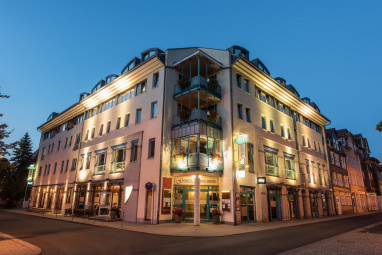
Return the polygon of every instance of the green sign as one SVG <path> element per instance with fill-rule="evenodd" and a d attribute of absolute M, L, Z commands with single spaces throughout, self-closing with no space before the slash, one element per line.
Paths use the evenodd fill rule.
<path fill-rule="evenodd" d="M 31 165 L 26 168 L 29 170 L 36 170 L 36 168 L 34 164 Z"/>
<path fill-rule="evenodd" d="M 237 137 L 239 138 L 236 138 L 234 142 L 237 144 L 244 144 L 248 142 L 249 141 L 249 137 L 248 136 L 244 134 L 241 134 Z"/>

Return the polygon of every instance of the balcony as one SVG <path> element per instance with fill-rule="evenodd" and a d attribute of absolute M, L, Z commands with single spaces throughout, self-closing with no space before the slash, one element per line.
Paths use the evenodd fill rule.
<path fill-rule="evenodd" d="M 201 171 L 212 173 L 216 173 L 223 174 L 223 161 L 221 156 L 216 154 L 196 153 L 179 153 L 172 156 L 171 173 L 178 172 Z"/>
<path fill-rule="evenodd" d="M 219 129 L 221 129 L 222 124 L 222 120 L 220 116 L 212 111 L 209 115 L 206 110 L 198 109 L 197 109 L 190 112 L 185 110 L 180 114 L 173 117 L 173 127 L 180 127 L 186 125 L 188 125 L 194 123 L 199 123 L 201 122 Z"/>
<path fill-rule="evenodd" d="M 208 79 L 200 75 L 196 75 L 189 80 L 189 84 L 184 85 L 180 86 L 181 85 L 177 84 L 174 86 L 174 98 L 176 98 L 182 95 L 186 94 L 195 90 L 202 90 L 208 93 L 213 95 L 219 99 L 221 99 L 221 89 L 220 85 L 216 84 L 212 84 L 211 79 L 209 84 Z"/>
<path fill-rule="evenodd" d="M 111 173 L 117 173 L 124 172 L 125 164 L 125 162 L 123 161 L 121 162 L 116 162 L 111 164 L 110 174 Z"/>
<path fill-rule="evenodd" d="M 94 175 L 101 175 L 105 173 L 105 170 L 106 166 L 104 165 L 98 165 L 100 166 L 95 166 L 94 171 Z"/>

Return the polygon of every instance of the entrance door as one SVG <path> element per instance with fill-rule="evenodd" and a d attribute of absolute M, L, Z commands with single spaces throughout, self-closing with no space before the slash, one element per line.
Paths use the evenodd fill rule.
<path fill-rule="evenodd" d="M 255 222 L 255 189 L 251 187 L 240 187 L 240 200 L 241 218 L 241 222 L 245 223 L 254 222 Z"/>
<path fill-rule="evenodd" d="M 312 217 L 317 217 L 317 218 L 319 217 L 318 210 L 316 195 L 314 193 L 310 193 L 310 197 L 311 207 Z"/>
<path fill-rule="evenodd" d="M 275 220 L 281 220 L 282 218 L 280 192 L 280 190 L 272 189 L 268 189 L 268 203 L 269 215 L 269 219 L 270 221 Z"/>
<path fill-rule="evenodd" d="M 298 213 L 297 209 L 297 205 L 296 192 L 295 190 L 289 190 L 288 193 L 288 201 L 290 217 L 292 219 L 296 219 L 297 217 L 297 213 Z"/>
<path fill-rule="evenodd" d="M 323 212 L 324 216 L 329 216 L 328 207 L 326 196 L 325 194 L 321 194 L 322 198 Z"/>
<path fill-rule="evenodd" d="M 40 199 L 39 208 L 43 208 L 44 206 L 46 194 L 46 190 L 44 188 L 43 190 L 40 194 Z"/>
<path fill-rule="evenodd" d="M 101 194 L 100 201 L 99 212 L 99 216 L 109 216 L 110 214 L 111 203 L 111 199 L 112 193 L 110 192 L 102 192 Z"/>

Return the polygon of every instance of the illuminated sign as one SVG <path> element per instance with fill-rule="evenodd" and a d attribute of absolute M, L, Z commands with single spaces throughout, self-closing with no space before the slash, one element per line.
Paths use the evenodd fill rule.
<path fill-rule="evenodd" d="M 34 164 L 31 165 L 26 168 L 29 170 L 36 170 L 36 168 Z"/>
<path fill-rule="evenodd" d="M 245 149 L 245 144 L 240 144 L 238 147 L 238 157 L 240 165 L 245 165 L 246 156 Z"/>
<path fill-rule="evenodd" d="M 235 143 L 241 145 L 239 144 L 244 144 L 248 142 L 249 141 L 249 137 L 245 134 L 239 134 L 238 139 L 237 137 L 234 141 Z"/>
<path fill-rule="evenodd" d="M 28 181 L 27 185 L 28 184 L 29 185 L 33 185 L 33 181 Z"/>
<path fill-rule="evenodd" d="M 266 177 L 258 177 L 257 179 L 257 183 L 260 184 L 266 184 Z"/>

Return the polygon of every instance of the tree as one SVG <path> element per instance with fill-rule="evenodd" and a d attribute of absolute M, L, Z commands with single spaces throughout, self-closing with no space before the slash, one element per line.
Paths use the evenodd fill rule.
<path fill-rule="evenodd" d="M 382 132 L 382 121 L 381 121 L 377 124 L 376 129 L 377 131 Z"/>
<path fill-rule="evenodd" d="M 12 154 L 14 156 L 11 158 L 12 164 L 6 164 L 7 159 L 4 159 L 4 165 L 0 169 L 0 195 L 3 199 L 8 201 L 8 207 L 14 207 L 19 200 L 23 199 L 25 192 L 28 171 L 27 167 L 33 162 L 32 142 L 28 133 L 26 133 L 21 140 L 17 142 Z"/>
<path fill-rule="evenodd" d="M 9 155 L 8 151 L 7 150 L 12 148 L 15 145 L 13 144 L 6 144 L 4 141 L 4 139 L 8 138 L 11 133 L 11 131 L 7 131 L 8 125 L 4 123 L 3 123 L 1 124 L 0 125 L 0 157 L 5 155 Z M 3 98 L 9 98 L 9 96 L 8 95 L 4 95 L 0 93 L 0 99 Z M 0 113 L 0 117 L 2 117 L 4 115 Z"/>

